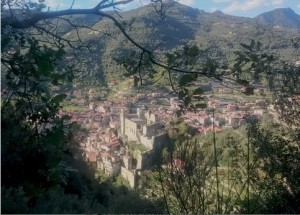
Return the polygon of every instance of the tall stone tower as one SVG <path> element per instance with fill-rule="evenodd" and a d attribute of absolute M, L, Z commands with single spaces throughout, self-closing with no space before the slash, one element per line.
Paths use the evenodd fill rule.
<path fill-rule="evenodd" d="M 121 132 L 121 134 L 124 134 L 125 132 L 125 112 L 123 108 L 121 111 L 120 118 Z"/>
<path fill-rule="evenodd" d="M 139 151 L 137 151 L 136 157 L 137 163 L 137 167 L 135 168 L 139 169 L 142 169 L 143 167 L 143 160 L 142 153 Z"/>
<path fill-rule="evenodd" d="M 123 156 L 123 161 L 124 165 L 127 170 L 131 170 L 132 168 L 132 159 L 130 155 L 127 154 Z"/>

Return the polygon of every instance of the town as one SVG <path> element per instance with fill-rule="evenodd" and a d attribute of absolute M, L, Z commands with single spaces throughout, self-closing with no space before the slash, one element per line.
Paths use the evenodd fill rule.
<path fill-rule="evenodd" d="M 72 121 L 78 123 L 89 132 L 80 144 L 80 146 L 83 151 L 82 155 L 90 165 L 109 176 L 113 177 L 120 175 L 129 182 L 129 185 L 133 188 L 137 187 L 139 177 L 145 169 L 150 168 L 153 163 L 154 155 L 167 144 L 166 130 L 169 126 L 169 122 L 177 118 L 176 112 L 180 107 L 180 101 L 174 94 L 162 92 L 150 93 L 140 93 L 132 94 L 124 92 L 117 93 L 115 101 L 94 101 L 95 90 L 91 89 L 88 92 L 89 102 L 84 103 L 81 90 L 75 90 L 68 95 L 69 99 L 74 98 L 80 106 L 87 107 L 80 110 L 72 110 L 62 111 L 61 114 L 66 114 L 70 116 Z M 274 106 L 265 98 L 260 95 L 265 91 L 263 87 L 257 87 L 254 92 L 258 96 L 250 102 L 240 95 L 233 95 L 229 88 L 216 84 L 210 87 L 214 89 L 205 95 L 207 102 L 207 108 L 194 111 L 185 110 L 180 117 L 186 124 L 196 129 L 197 133 L 205 135 L 211 132 L 221 132 L 225 129 L 230 128 L 237 128 L 246 123 L 246 118 L 249 117 L 256 119 L 261 119 L 266 113 L 275 115 Z M 242 91 L 242 88 L 237 88 L 236 91 Z"/>

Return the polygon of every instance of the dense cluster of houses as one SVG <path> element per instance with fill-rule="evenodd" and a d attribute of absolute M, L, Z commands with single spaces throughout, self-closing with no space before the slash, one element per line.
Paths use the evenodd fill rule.
<path fill-rule="evenodd" d="M 168 126 L 168 122 L 176 118 L 176 112 L 180 105 L 180 101 L 175 97 L 170 94 L 158 93 L 141 93 L 124 97 L 124 93 L 122 93 L 122 97 L 115 101 L 98 101 L 91 100 L 84 111 L 67 111 L 67 114 L 76 122 L 81 125 L 89 131 L 85 140 L 80 143 L 83 150 L 83 155 L 89 163 L 110 176 L 116 176 L 120 174 L 127 179 L 132 187 L 135 187 L 138 176 L 142 170 L 150 166 L 156 150 L 160 148 L 164 145 L 164 128 Z M 208 96 L 208 109 L 193 111 L 185 111 L 181 118 L 189 125 L 195 128 L 199 133 L 205 135 L 209 132 L 220 132 L 229 127 L 235 128 L 245 123 L 245 118 L 250 116 L 259 119 L 267 110 L 267 105 L 264 100 L 256 100 L 256 102 L 248 103 L 244 101 L 220 99 Z M 128 145 L 129 141 L 130 143 L 140 147 L 130 151 Z M 154 102 L 154 107 L 146 109 L 144 105 L 153 104 Z M 94 90 L 90 90 L 88 95 L 92 98 Z M 134 103 L 129 102 L 134 100 Z M 165 105 L 158 105 L 163 103 Z"/>

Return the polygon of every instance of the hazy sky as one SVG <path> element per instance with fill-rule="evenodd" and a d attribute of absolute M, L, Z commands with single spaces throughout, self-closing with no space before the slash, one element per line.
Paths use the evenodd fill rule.
<path fill-rule="evenodd" d="M 276 8 L 289 7 L 293 9 L 296 13 L 300 14 L 300 0 L 176 0 L 180 3 L 208 12 L 212 12 L 216 10 L 220 10 L 227 14 L 241 16 L 253 17 L 263 12 L 271 10 Z M 52 9 L 65 9 L 70 7 L 72 0 L 45 0 Z M 74 8 L 87 8 L 95 6 L 94 5 L 101 0 L 75 0 Z M 142 4 L 147 4 L 150 0 L 134 0 L 134 2 L 120 8 L 126 10 L 140 6 Z"/>

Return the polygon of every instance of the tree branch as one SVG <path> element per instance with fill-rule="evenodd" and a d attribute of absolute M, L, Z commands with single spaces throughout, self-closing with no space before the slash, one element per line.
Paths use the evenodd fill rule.
<path fill-rule="evenodd" d="M 69 15 L 90 14 L 98 14 L 99 11 L 105 9 L 119 5 L 122 5 L 127 4 L 133 1 L 134 0 L 126 0 L 115 2 L 113 1 L 109 3 L 105 4 L 109 0 L 102 0 L 101 2 L 97 4 L 94 8 L 86 9 L 71 9 L 56 11 L 38 12 L 40 13 L 33 14 L 29 17 L 24 17 L 21 19 L 17 19 L 14 15 L 13 19 L 12 17 L 5 17 L 1 18 L 1 27 L 12 26 L 10 27 L 22 29 L 31 27 L 38 22 L 42 20 L 60 17 L 61 16 Z"/>

